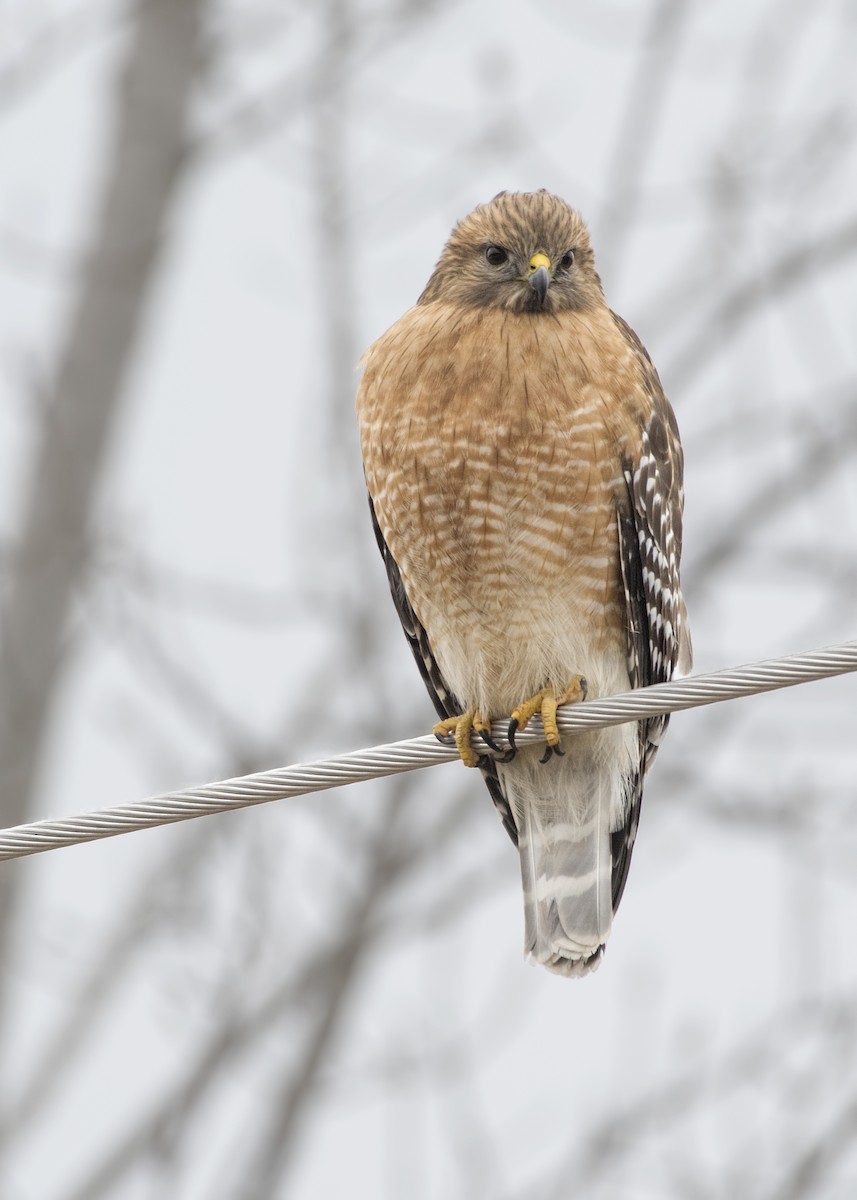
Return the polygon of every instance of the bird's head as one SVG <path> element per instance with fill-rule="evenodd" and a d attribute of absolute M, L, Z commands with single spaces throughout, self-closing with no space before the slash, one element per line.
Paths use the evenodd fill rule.
<path fill-rule="evenodd" d="M 554 313 L 566 310 L 585 310 L 605 303 L 600 280 L 596 272 L 588 232 L 582 217 L 564 201 L 545 191 L 530 193 L 501 193 L 488 203 L 477 208 L 457 224 L 418 303 L 445 302 L 463 304 L 469 307 L 488 307 L 517 312 Z"/>

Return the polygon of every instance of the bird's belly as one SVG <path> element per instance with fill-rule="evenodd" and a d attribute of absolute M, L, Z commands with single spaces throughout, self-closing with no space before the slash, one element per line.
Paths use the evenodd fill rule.
<path fill-rule="evenodd" d="M 511 595 L 483 617 L 462 598 L 460 604 L 431 619 L 427 631 L 442 675 L 464 707 L 476 706 L 488 717 L 507 715 L 517 704 L 549 683 L 562 692 L 575 674 L 586 676 L 590 696 L 606 695 L 629 688 L 625 650 L 616 628 L 618 614 L 611 614 L 602 606 L 595 606 L 575 596 L 573 577 L 564 589 L 545 588 L 530 597 Z"/>
<path fill-rule="evenodd" d="M 481 454 L 471 450 L 463 461 L 436 462 L 418 487 L 422 514 L 420 539 L 410 541 L 407 585 L 416 613 L 425 627 L 444 678 L 464 706 L 475 705 L 490 716 L 506 714 L 521 700 L 549 682 L 562 691 L 574 674 L 586 675 L 592 696 L 628 688 L 614 496 L 615 482 L 592 468 L 590 457 L 568 437 L 546 464 L 542 447 L 488 448 Z"/>

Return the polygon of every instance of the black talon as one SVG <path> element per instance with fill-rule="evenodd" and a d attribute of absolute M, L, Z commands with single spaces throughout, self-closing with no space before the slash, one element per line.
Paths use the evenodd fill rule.
<path fill-rule="evenodd" d="M 483 729 L 478 731 L 480 736 L 484 742 L 493 752 L 490 761 L 503 764 L 511 761 L 516 756 L 517 750 L 513 747 L 504 752 L 500 745 L 495 741 L 488 730 Z"/>
<path fill-rule="evenodd" d="M 502 752 L 501 748 L 492 737 L 489 730 L 482 729 L 478 731 L 481 738 L 486 745 L 496 754 L 501 754 Z"/>
<path fill-rule="evenodd" d="M 560 757 L 564 757 L 566 753 L 557 746 L 547 744 L 544 755 L 539 760 L 541 764 L 547 763 L 553 755 Z"/>
<path fill-rule="evenodd" d="M 455 744 L 455 738 L 454 733 L 439 733 L 435 732 L 434 735 L 441 745 L 448 746 Z"/>
<path fill-rule="evenodd" d="M 513 752 L 517 751 L 515 740 L 515 737 L 519 727 L 519 721 L 513 717 L 509 723 L 507 734 L 507 738 L 510 748 Z"/>

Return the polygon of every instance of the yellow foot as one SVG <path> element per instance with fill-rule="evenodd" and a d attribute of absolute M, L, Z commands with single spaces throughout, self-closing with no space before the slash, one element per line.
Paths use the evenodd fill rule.
<path fill-rule="evenodd" d="M 553 752 L 562 756 L 562 751 L 558 749 L 560 739 L 556 717 L 557 709 L 560 705 L 585 700 L 587 691 L 587 681 L 582 675 L 575 675 L 562 695 L 557 696 L 552 686 L 547 686 L 517 706 L 512 712 L 508 732 L 508 738 L 511 748 L 515 750 L 515 738 L 518 731 L 525 729 L 532 717 L 537 713 L 541 716 L 545 732 L 547 751 L 542 761 L 547 761 Z"/>
<path fill-rule="evenodd" d="M 441 742 L 448 742 L 449 735 L 454 735 L 454 741 L 460 757 L 465 766 L 474 767 L 478 765 L 480 756 L 473 750 L 471 743 L 471 732 L 486 735 L 490 745 L 490 722 L 486 722 L 474 707 L 462 714 L 445 719 L 434 725 L 433 733 Z"/>

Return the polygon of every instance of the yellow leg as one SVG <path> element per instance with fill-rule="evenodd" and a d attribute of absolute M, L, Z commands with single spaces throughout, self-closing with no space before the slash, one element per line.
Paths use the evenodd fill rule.
<path fill-rule="evenodd" d="M 474 712 L 473 723 L 473 731 L 478 734 L 482 735 L 486 735 L 484 739 L 491 745 L 491 724 L 490 720 L 485 720 L 478 710 Z"/>
<path fill-rule="evenodd" d="M 555 728 L 556 701 L 554 689 L 550 687 L 544 687 L 538 692 L 517 706 L 511 714 L 511 721 L 515 723 L 516 731 L 525 729 L 533 716 L 537 713 L 543 716 L 546 732 L 548 728 L 548 722 L 544 715 L 546 709 L 553 714 L 553 724 Z"/>
<path fill-rule="evenodd" d="M 587 685 L 584 676 L 577 675 L 573 677 L 565 691 L 558 698 L 552 686 L 547 686 L 517 706 L 512 712 L 509 727 L 509 740 L 513 747 L 516 732 L 525 729 L 532 717 L 538 713 L 541 717 L 545 731 L 545 737 L 548 747 L 555 747 L 559 745 L 560 739 L 556 716 L 558 706 L 568 703 L 582 701 L 586 696 Z"/>
<path fill-rule="evenodd" d="M 471 743 L 471 735 L 473 731 L 478 733 L 484 730 L 490 730 L 490 722 L 486 722 L 474 707 L 462 714 L 445 719 L 434 725 L 433 732 L 439 740 L 446 741 L 452 733 L 461 761 L 468 767 L 477 767 L 480 757 L 473 749 Z"/>
<path fill-rule="evenodd" d="M 569 683 L 566 689 L 556 700 L 556 707 L 571 703 L 576 703 L 584 701 L 587 695 L 587 681 L 585 677 L 578 674 L 573 677 Z M 555 708 L 554 710 L 554 729 L 555 727 Z M 558 739 L 558 729 L 557 731 L 557 741 Z"/>

